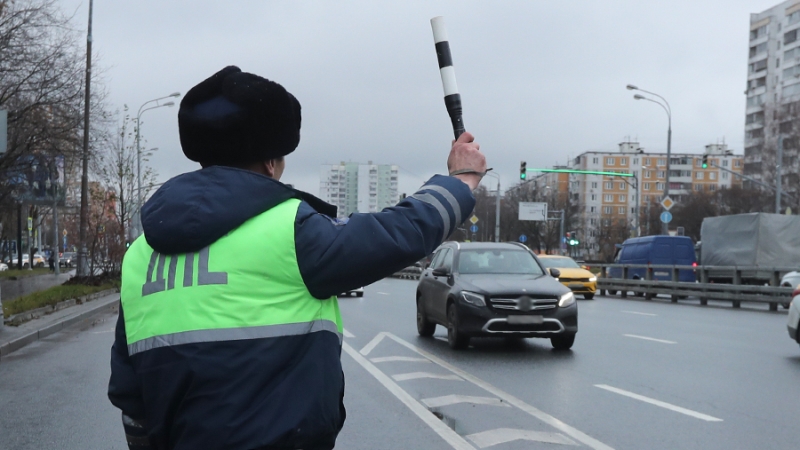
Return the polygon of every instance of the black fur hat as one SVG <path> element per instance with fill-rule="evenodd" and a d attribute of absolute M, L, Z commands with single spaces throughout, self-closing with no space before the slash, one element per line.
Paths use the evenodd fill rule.
<path fill-rule="evenodd" d="M 235 66 L 228 66 L 189 90 L 181 102 L 178 116 L 180 140 L 184 154 L 191 160 L 199 163 L 204 167 L 219 165 L 235 166 L 282 157 L 292 152 L 299 145 L 301 120 L 301 107 L 296 98 L 279 84 L 256 75 L 244 72 Z"/>

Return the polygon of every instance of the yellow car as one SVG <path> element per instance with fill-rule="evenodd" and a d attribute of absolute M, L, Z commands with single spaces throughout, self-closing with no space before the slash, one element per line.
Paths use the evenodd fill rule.
<path fill-rule="evenodd" d="M 588 300 L 594 297 L 597 287 L 597 278 L 593 273 L 583 268 L 579 265 L 571 258 L 562 256 L 550 255 L 539 255 L 538 259 L 546 269 L 555 268 L 560 271 L 559 281 L 577 294 L 583 294 L 584 298 Z"/>

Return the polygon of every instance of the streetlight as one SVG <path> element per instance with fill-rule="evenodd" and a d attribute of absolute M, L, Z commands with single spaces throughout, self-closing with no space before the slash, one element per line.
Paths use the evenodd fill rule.
<path fill-rule="evenodd" d="M 143 113 L 149 110 L 161 107 L 171 107 L 175 104 L 172 100 L 164 103 L 158 103 L 162 100 L 170 98 L 176 98 L 180 96 L 180 92 L 175 92 L 167 96 L 150 100 L 141 105 L 137 113 L 136 126 L 136 138 L 135 136 L 137 153 L 137 203 L 136 212 L 137 218 L 136 222 L 137 232 L 137 236 L 142 234 L 141 216 L 142 198 L 142 181 L 141 162 L 140 137 L 140 119 Z M 156 102 L 156 105 L 145 108 L 146 105 Z"/>
<path fill-rule="evenodd" d="M 668 135 L 667 146 L 666 169 L 665 175 L 664 198 L 668 198 L 669 192 L 670 162 L 671 156 L 671 109 L 667 100 L 663 97 L 655 93 L 641 89 L 634 85 L 629 84 L 625 87 L 629 90 L 637 90 L 657 97 L 663 101 L 663 103 L 659 101 L 637 94 L 634 95 L 634 99 L 639 100 L 646 100 L 657 104 L 663 108 L 667 114 L 668 118 Z M 662 221 L 662 230 L 661 234 L 668 235 L 668 224 Z"/>
<path fill-rule="evenodd" d="M 489 172 L 484 175 L 496 176 L 497 180 L 496 203 L 496 213 L 495 236 L 495 242 L 500 242 L 500 178 L 499 174 L 493 172 Z"/>

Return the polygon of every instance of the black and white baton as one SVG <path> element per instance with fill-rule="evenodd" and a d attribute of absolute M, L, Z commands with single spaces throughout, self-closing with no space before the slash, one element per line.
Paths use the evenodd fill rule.
<path fill-rule="evenodd" d="M 445 104 L 453 126 L 454 134 L 456 139 L 465 132 L 462 116 L 462 110 L 461 97 L 458 90 L 448 38 L 443 17 L 438 16 L 431 19 L 431 23 L 437 56 L 443 87 Z"/>

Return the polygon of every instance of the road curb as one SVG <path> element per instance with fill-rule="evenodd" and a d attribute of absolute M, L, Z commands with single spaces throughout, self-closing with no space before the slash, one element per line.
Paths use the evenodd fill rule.
<path fill-rule="evenodd" d="M 66 317 L 56 322 L 35 330 L 6 343 L 0 345 L 0 361 L 4 357 L 36 341 L 44 338 L 97 314 L 113 310 L 119 305 L 119 298 L 113 298 L 75 315 Z"/>

